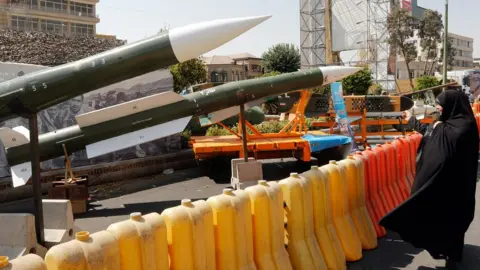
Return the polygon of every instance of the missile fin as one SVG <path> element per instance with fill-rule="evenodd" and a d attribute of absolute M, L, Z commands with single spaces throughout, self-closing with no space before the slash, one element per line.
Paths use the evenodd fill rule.
<path fill-rule="evenodd" d="M 32 166 L 31 162 L 26 162 L 10 167 L 11 172 L 11 176 L 14 188 L 16 187 L 25 185 L 28 181 L 32 175 Z"/>
<path fill-rule="evenodd" d="M 182 132 L 188 124 L 192 117 L 192 116 L 182 118 L 178 119 L 154 126 L 146 128 L 111 138 L 90 144 L 86 146 L 86 150 L 88 158 L 92 158 L 109 153 L 158 139 Z"/>
<path fill-rule="evenodd" d="M 240 113 L 240 107 L 238 106 L 233 106 L 235 107 L 231 107 L 216 111 L 208 114 L 209 115 L 199 117 L 199 120 L 202 127 L 203 127 L 215 124 L 231 117 Z M 245 110 L 247 110 L 264 102 L 264 100 L 257 100 L 259 101 L 255 101 L 245 104 Z"/>
<path fill-rule="evenodd" d="M 84 127 L 90 126 L 104 122 L 122 117 L 137 113 L 181 101 L 186 99 L 175 92 L 169 91 L 137 99 L 102 109 L 97 110 L 76 116 L 77 123 L 81 128 Z"/>
<path fill-rule="evenodd" d="M 0 139 L 6 149 L 9 148 L 27 144 L 29 143 L 30 134 L 29 136 L 29 130 L 22 126 L 18 126 L 12 129 L 6 127 L 0 128 Z"/>

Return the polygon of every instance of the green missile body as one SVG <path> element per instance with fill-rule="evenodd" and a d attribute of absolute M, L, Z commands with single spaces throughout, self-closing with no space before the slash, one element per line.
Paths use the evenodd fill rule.
<path fill-rule="evenodd" d="M 0 122 L 19 116 L 24 117 L 33 112 L 37 112 L 90 91 L 163 68 L 197 57 L 231 40 L 269 18 L 271 16 L 260 16 L 217 20 L 188 25 L 130 44 L 126 45 L 77 61 L 35 72 L 4 82 L 0 84 Z"/>
<path fill-rule="evenodd" d="M 63 152 L 62 144 L 65 144 L 68 151 L 73 152 L 85 149 L 89 158 L 95 157 L 178 133 L 184 130 L 192 117 L 199 116 L 201 125 L 207 125 L 219 122 L 239 113 L 239 102 L 237 98 L 237 92 L 242 89 L 248 106 L 253 106 L 263 102 L 267 98 L 302 89 L 307 89 L 332 83 L 357 72 L 360 68 L 338 66 L 317 68 L 269 77 L 234 82 L 182 96 L 174 92 L 166 92 L 135 100 L 77 116 L 77 125 L 41 135 L 39 137 L 40 161 L 62 156 Z M 28 139 L 28 130 L 23 127 L 17 127 L 13 129 L 5 128 L 0 129 L 0 137 L 4 143 L 12 173 L 14 181 L 27 182 L 31 174 L 30 169 Z"/>

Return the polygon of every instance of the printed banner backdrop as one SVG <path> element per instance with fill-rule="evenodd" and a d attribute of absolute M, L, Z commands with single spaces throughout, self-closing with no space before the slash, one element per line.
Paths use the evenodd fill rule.
<path fill-rule="evenodd" d="M 76 124 L 75 116 L 81 114 L 104 108 L 161 92 L 170 91 L 173 89 L 173 78 L 169 70 L 163 69 L 146 74 L 90 92 L 44 110 L 40 112 L 38 117 L 39 125 L 39 133 L 41 134 L 68 127 Z M 85 150 L 73 153 L 69 153 L 73 167 L 125 160 L 159 155 L 180 150 L 182 146 L 180 134 L 172 136 L 146 143 L 91 159 L 87 158 Z M 12 63 L 0 63 L 0 82 L 4 81 L 48 67 L 42 66 Z M 43 170 L 59 169 L 64 167 L 64 157 L 59 157 L 54 159 L 42 162 L 41 166 Z M 10 171 L 6 159 L 3 144 L 0 148 L 0 178 L 10 176 Z M 28 120 L 23 118 L 17 118 L 0 123 L 0 127 L 9 127 L 11 128 L 22 125 L 28 129 Z"/>
<path fill-rule="evenodd" d="M 352 139 L 352 152 L 360 151 L 357 146 L 354 133 L 350 125 L 350 122 L 347 114 L 346 107 L 343 95 L 343 88 L 341 82 L 335 82 L 331 84 L 331 89 L 332 99 L 336 115 L 336 121 L 339 127 L 341 135 L 350 136 Z"/>

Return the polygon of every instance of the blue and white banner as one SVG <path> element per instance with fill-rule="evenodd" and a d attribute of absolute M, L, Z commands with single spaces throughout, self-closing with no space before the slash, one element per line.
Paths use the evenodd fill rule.
<path fill-rule="evenodd" d="M 355 136 L 353 131 L 350 125 L 350 122 L 347 114 L 346 107 L 343 95 L 343 88 L 341 82 L 335 82 L 331 84 L 331 90 L 332 98 L 336 115 L 336 120 L 339 127 L 341 135 L 350 136 L 352 139 L 352 152 L 359 151 L 358 147 L 355 140 Z"/>

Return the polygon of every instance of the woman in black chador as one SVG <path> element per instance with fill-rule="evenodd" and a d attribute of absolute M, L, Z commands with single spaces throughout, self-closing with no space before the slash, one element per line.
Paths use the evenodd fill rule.
<path fill-rule="evenodd" d="M 425 249 L 436 259 L 447 258 L 447 267 L 455 269 L 456 265 L 462 258 L 465 234 L 474 217 L 477 173 L 479 150 L 479 136 L 474 115 L 466 95 L 456 90 L 447 90 L 437 97 L 437 107 L 441 113 L 437 122 L 430 126 L 422 125 L 413 116 L 409 120 L 409 124 L 424 135 L 417 152 L 416 171 L 415 179 L 412 189 L 410 198 L 384 217 L 380 222 L 382 226 L 398 233 L 402 238 L 416 247 Z"/>

